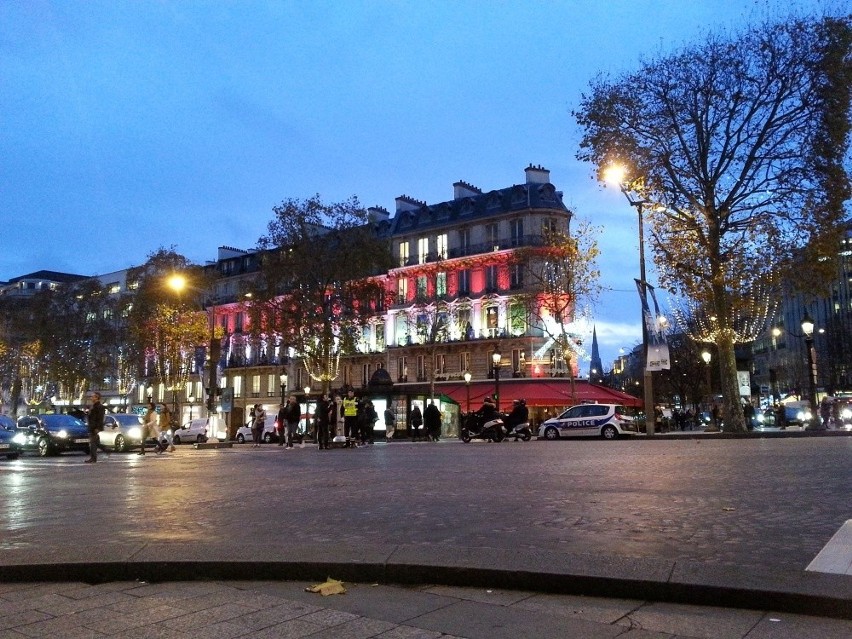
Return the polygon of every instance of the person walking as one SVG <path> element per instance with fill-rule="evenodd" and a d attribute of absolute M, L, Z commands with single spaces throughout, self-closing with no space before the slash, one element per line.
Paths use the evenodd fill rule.
<path fill-rule="evenodd" d="M 417 442 L 418 430 L 423 424 L 423 416 L 418 405 L 414 405 L 411 411 L 410 417 L 411 435 L 412 442 Z"/>
<path fill-rule="evenodd" d="M 265 423 L 266 413 L 260 404 L 256 404 L 254 407 L 254 413 L 252 425 L 253 447 L 260 447 L 262 440 Z"/>
<path fill-rule="evenodd" d="M 385 410 L 383 415 L 386 432 L 386 439 L 389 443 L 393 438 L 395 430 L 395 415 L 391 404 L 389 404 Z"/>
<path fill-rule="evenodd" d="M 345 447 L 353 447 L 358 435 L 358 422 L 357 418 L 358 404 L 357 400 L 354 395 L 354 390 L 349 389 L 346 396 L 343 400 L 342 405 L 344 424 L 344 435 L 346 439 Z"/>
<path fill-rule="evenodd" d="M 174 452 L 175 448 L 173 442 L 172 414 L 167 405 L 162 403 L 157 425 L 157 431 L 154 436 L 157 438 L 159 452 L 162 452 L 162 448 L 161 437 L 164 438 L 170 452 Z"/>
<path fill-rule="evenodd" d="M 293 440 L 296 434 L 301 416 L 301 408 L 295 395 L 291 395 L 288 400 L 288 404 L 285 411 L 286 435 L 286 448 L 293 448 Z"/>
<path fill-rule="evenodd" d="M 331 405 L 328 394 L 322 394 L 320 398 L 317 402 L 314 414 L 314 421 L 318 446 L 319 450 L 329 450 L 329 425 L 331 417 Z"/>
<path fill-rule="evenodd" d="M 437 442 L 439 439 L 441 427 L 441 415 L 437 406 L 435 405 L 434 400 L 430 400 L 430 403 L 426 406 L 425 411 L 423 416 L 425 429 L 425 433 L 427 441 L 433 441 Z"/>
<path fill-rule="evenodd" d="M 286 439 L 286 417 L 288 404 L 286 402 L 279 404 L 279 410 L 276 417 L 276 422 L 278 437 L 278 446 L 283 446 Z"/>
<path fill-rule="evenodd" d="M 150 437 L 155 437 L 158 430 L 158 416 L 154 402 L 149 402 L 144 418 L 140 447 L 138 455 L 145 455 L 146 442 Z"/>
<path fill-rule="evenodd" d="M 371 400 L 367 400 L 364 407 L 364 412 L 362 438 L 362 443 L 365 442 L 370 445 L 374 444 L 374 438 L 373 434 L 375 429 L 375 424 L 379 419 L 373 403 Z"/>
<path fill-rule="evenodd" d="M 109 453 L 104 445 L 100 443 L 99 434 L 103 429 L 104 423 L 105 408 L 101 403 L 101 394 L 95 391 L 92 395 L 92 405 L 88 413 L 87 422 L 89 434 L 89 458 L 85 460 L 85 463 L 93 463 L 97 462 L 97 450 L 101 449 L 108 457 Z"/>

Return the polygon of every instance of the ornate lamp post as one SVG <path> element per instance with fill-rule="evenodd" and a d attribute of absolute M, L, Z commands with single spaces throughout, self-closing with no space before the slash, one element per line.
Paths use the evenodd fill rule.
<path fill-rule="evenodd" d="M 466 386 L 466 390 L 467 408 L 466 410 L 469 414 L 470 410 L 470 384 L 472 376 L 470 372 L 466 371 L 463 376 L 465 381 Z"/>
<path fill-rule="evenodd" d="M 284 371 L 279 375 L 280 385 L 280 398 L 282 404 L 286 402 L 287 376 L 286 371 Z"/>
<path fill-rule="evenodd" d="M 495 349 L 491 356 L 492 360 L 494 377 L 495 377 L 495 401 L 498 413 L 500 409 L 500 398 L 499 389 L 500 377 L 501 353 L 495 347 Z"/>
<path fill-rule="evenodd" d="M 706 380 L 707 391 L 708 397 L 712 395 L 711 377 L 710 370 L 710 364 L 712 356 L 708 349 L 701 352 L 701 359 L 705 362 Z"/>
<path fill-rule="evenodd" d="M 625 183 L 626 172 L 624 167 L 612 166 L 605 171 L 604 177 L 605 181 L 618 187 L 626 197 L 630 205 L 637 209 L 638 217 L 638 227 L 640 274 L 640 286 L 644 300 L 646 290 L 646 272 L 645 267 L 644 244 L 643 208 L 647 201 L 634 199 Z M 648 330 L 643 308 L 639 308 L 642 314 L 642 328 L 644 359 L 644 369 L 643 374 L 646 433 L 651 436 L 654 432 L 654 416 L 653 373 L 647 368 L 648 358 Z"/>
<path fill-rule="evenodd" d="M 189 420 L 192 421 L 193 417 L 193 406 L 195 399 L 196 398 L 192 395 L 191 395 L 187 397 L 187 398 L 189 405 L 190 411 L 189 416 Z"/>
<path fill-rule="evenodd" d="M 807 428 L 812 430 L 821 429 L 821 421 L 819 417 L 816 395 L 816 381 L 817 373 L 813 334 L 815 324 L 806 311 L 801 323 L 801 327 L 805 342 L 807 352 L 809 395 L 809 401 L 811 412 L 811 422 Z"/>

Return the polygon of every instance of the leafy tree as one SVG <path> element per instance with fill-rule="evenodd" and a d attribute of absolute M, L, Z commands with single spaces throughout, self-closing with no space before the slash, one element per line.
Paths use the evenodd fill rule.
<path fill-rule="evenodd" d="M 574 365 L 584 353 L 581 340 L 576 332 L 575 323 L 579 318 L 588 317 L 601 291 L 600 276 L 596 261 L 599 251 L 596 238 L 600 230 L 584 220 L 572 236 L 566 230 L 552 229 L 546 232 L 541 245 L 521 248 L 514 253 L 513 261 L 524 269 L 525 290 L 515 299 L 522 303 L 528 315 L 551 341 L 555 350 L 565 362 L 571 381 L 572 398 L 576 399 L 574 387 Z"/>
<path fill-rule="evenodd" d="M 251 296 L 248 304 L 252 334 L 274 336 L 284 346 L 294 349 L 312 379 L 320 382 L 324 392 L 338 375 L 340 355 L 354 352 L 361 332 L 372 314 L 381 311 L 387 302 L 384 274 L 392 264 L 389 238 L 380 236 L 355 196 L 339 203 L 326 204 L 316 195 L 306 200 L 286 199 L 275 207 L 265 235 L 258 240 L 262 252 L 259 277 L 251 283 Z"/>
<path fill-rule="evenodd" d="M 30 309 L 30 304 L 18 298 L 4 297 L 0 299 L 0 388 L 3 403 L 8 405 L 13 416 L 17 415 L 18 408 L 21 401 L 28 401 L 34 396 L 34 389 L 43 386 L 39 355 L 40 343 L 35 336 L 33 329 L 33 316 Z"/>
<path fill-rule="evenodd" d="M 810 259 L 796 267 L 798 279 L 812 288 L 830 271 L 843 217 L 842 203 L 850 197 L 849 179 L 843 161 L 847 154 L 852 67 L 850 18 L 792 19 L 780 24 L 753 28 L 734 40 L 710 35 L 704 42 L 669 56 L 645 62 L 638 71 L 614 79 L 596 78 L 575 115 L 584 132 L 577 158 L 594 163 L 600 174 L 614 162 L 630 167 L 625 186 L 647 204 L 655 260 L 662 283 L 705 311 L 712 327 L 704 337 L 717 343 L 727 428 L 742 431 L 746 428 L 738 400 L 734 346 L 738 339 L 737 324 L 753 311 L 746 308 L 757 297 L 768 300 L 777 294 L 776 284 L 793 257 L 805 253 Z"/>

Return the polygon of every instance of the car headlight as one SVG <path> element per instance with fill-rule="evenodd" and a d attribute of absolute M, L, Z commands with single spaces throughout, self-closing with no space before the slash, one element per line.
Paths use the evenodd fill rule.
<path fill-rule="evenodd" d="M 760 423 L 764 423 L 766 418 L 765 417 L 763 414 L 759 414 L 758 416 L 757 414 L 757 421 Z"/>
<path fill-rule="evenodd" d="M 63 438 L 63 439 L 68 437 L 68 435 L 67 431 L 63 429 L 55 433 L 54 435 L 59 438 Z"/>
<path fill-rule="evenodd" d="M 18 444 L 25 444 L 26 442 L 26 436 L 21 433 L 16 433 L 13 437 L 12 441 Z"/>
<path fill-rule="evenodd" d="M 137 439 L 141 438 L 141 429 L 138 427 L 133 427 L 128 430 L 128 435 L 130 438 Z"/>
<path fill-rule="evenodd" d="M 848 408 L 844 408 L 841 412 L 841 418 L 845 419 L 849 419 L 852 418 L 852 409 Z"/>

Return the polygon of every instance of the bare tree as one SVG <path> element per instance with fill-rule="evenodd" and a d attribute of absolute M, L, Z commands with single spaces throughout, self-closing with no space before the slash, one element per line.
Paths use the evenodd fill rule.
<path fill-rule="evenodd" d="M 756 295 L 772 297 L 784 268 L 804 252 L 810 259 L 798 263 L 796 274 L 812 287 L 822 273 L 831 271 L 843 215 L 842 203 L 850 196 L 849 177 L 843 164 L 848 148 L 850 93 L 852 85 L 852 31 L 847 18 L 797 19 L 751 29 L 734 40 L 710 35 L 705 41 L 679 53 L 644 63 L 638 71 L 613 80 L 597 78 L 575 114 L 584 132 L 577 158 L 594 163 L 599 173 L 616 161 L 630 168 L 626 188 L 637 192 L 648 206 L 655 260 L 663 285 L 696 302 L 713 326 L 707 337 L 717 343 L 727 429 L 746 430 L 738 399 L 734 345 L 737 340 L 736 327 Z"/>

